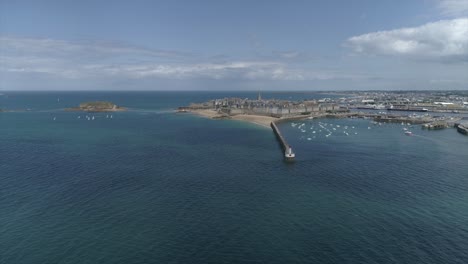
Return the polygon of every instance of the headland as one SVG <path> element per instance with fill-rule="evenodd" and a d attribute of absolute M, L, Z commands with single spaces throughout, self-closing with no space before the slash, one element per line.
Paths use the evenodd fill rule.
<path fill-rule="evenodd" d="M 242 114 L 232 115 L 224 113 L 224 112 L 213 109 L 187 109 L 183 110 L 179 110 L 179 112 L 188 112 L 204 117 L 212 119 L 229 119 L 234 120 L 245 121 L 251 123 L 268 128 L 270 127 L 270 123 L 279 120 L 280 118 L 270 116 L 250 114 Z"/>
<path fill-rule="evenodd" d="M 274 99 L 262 99 L 260 92 L 256 99 L 242 98 L 222 98 L 200 103 L 192 103 L 187 106 L 178 107 L 177 112 L 188 112 L 212 119 L 228 119 L 244 121 L 265 127 L 269 127 L 272 122 L 276 123 L 291 120 L 322 118 L 360 118 L 373 119 L 374 122 L 381 123 L 419 124 L 426 129 L 440 129 L 450 127 L 456 127 L 457 123 L 467 118 L 468 108 L 468 94 L 463 93 L 457 94 L 452 92 L 443 94 L 428 92 L 356 92 L 344 93 L 347 97 L 336 98 L 306 99 L 297 101 Z"/>
<path fill-rule="evenodd" d="M 315 100 L 307 101 L 290 101 L 273 99 L 263 100 L 260 96 L 256 100 L 237 98 L 228 98 L 216 99 L 202 103 L 193 103 L 188 106 L 178 107 L 177 112 L 188 112 L 209 118 L 216 119 L 228 119 L 244 121 L 269 128 L 271 123 L 285 120 L 317 117 L 327 113 L 348 112 L 348 110 L 341 111 L 336 104 L 322 103 L 318 104 Z"/>

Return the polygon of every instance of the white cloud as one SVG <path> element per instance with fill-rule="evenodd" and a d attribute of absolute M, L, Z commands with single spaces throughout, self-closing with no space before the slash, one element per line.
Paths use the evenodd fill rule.
<path fill-rule="evenodd" d="M 257 60 L 233 60 L 216 63 L 204 58 L 192 56 L 179 52 L 145 49 L 122 44 L 95 42 L 77 42 L 49 39 L 0 37 L 0 72 L 19 74 L 43 74 L 68 79 L 91 79 L 116 78 L 139 79 L 151 78 L 162 79 L 207 79 L 220 80 L 224 79 L 249 80 L 285 80 L 289 81 L 342 79 L 356 77 L 328 71 L 316 71 L 291 68 L 291 65 L 280 59 L 276 61 L 272 58 Z M 288 52 L 281 55 L 289 59 L 297 58 L 301 53 L 295 52 Z"/>
<path fill-rule="evenodd" d="M 438 6 L 441 11 L 443 15 L 457 17 L 457 16 L 461 16 L 468 15 L 468 0 L 439 0 L 439 2 Z"/>
<path fill-rule="evenodd" d="M 468 60 L 468 18 L 460 18 L 451 20 L 443 20 L 436 22 L 428 23 L 418 27 L 395 29 L 396 30 L 374 32 L 349 38 L 345 44 L 357 53 L 373 55 L 399 55 L 414 58 L 458 61 L 462 60 L 464 61 Z"/>
<path fill-rule="evenodd" d="M 152 58 L 169 58 L 174 59 L 181 58 L 185 58 L 191 54 L 180 52 L 164 50 L 157 50 L 139 47 L 113 42 L 85 41 L 69 41 L 52 39 L 38 38 L 0 37 L 0 46 L 2 49 L 2 53 L 6 53 L 12 55 L 22 55 L 45 56 L 50 55 L 56 57 L 73 57 L 77 59 L 82 57 L 87 58 L 91 57 L 98 58 L 106 58 L 116 56 L 130 56 L 134 57 L 143 56 L 148 56 Z"/>
<path fill-rule="evenodd" d="M 351 78 L 358 77 L 351 75 L 346 75 L 334 72 L 307 71 L 302 69 L 291 69 L 282 63 L 272 62 L 250 61 L 241 61 L 237 62 L 215 63 L 183 64 L 172 65 L 166 64 L 147 64 L 125 65 L 89 65 L 84 67 L 91 71 L 107 75 L 118 76 L 123 76 L 136 79 L 143 78 L 158 78 L 185 79 L 198 78 L 219 80 L 224 79 L 251 80 L 287 80 L 291 81 L 312 80 L 323 80 Z"/>

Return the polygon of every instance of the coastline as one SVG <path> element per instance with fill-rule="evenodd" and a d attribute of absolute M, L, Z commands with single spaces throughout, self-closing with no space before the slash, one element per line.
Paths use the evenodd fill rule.
<path fill-rule="evenodd" d="M 241 114 L 237 115 L 233 115 L 231 116 L 226 114 L 220 113 L 214 110 L 210 109 L 191 109 L 186 112 L 194 114 L 207 118 L 214 119 L 229 119 L 247 122 L 250 123 L 267 128 L 270 128 L 270 124 L 271 122 L 280 120 L 280 118 L 272 117 L 268 116 L 254 115 Z"/>
<path fill-rule="evenodd" d="M 238 115 L 232 116 L 232 119 L 236 120 L 243 121 L 251 123 L 268 128 L 270 128 L 271 121 L 272 122 L 280 120 L 280 118 L 278 118 L 267 116 L 252 115 L 248 115 L 244 114 L 246 115 Z"/>
<path fill-rule="evenodd" d="M 123 112 L 128 110 L 127 108 L 123 107 L 114 108 L 102 109 L 87 109 L 78 107 L 74 107 L 72 108 L 67 108 L 63 109 L 64 111 L 71 112 Z"/>

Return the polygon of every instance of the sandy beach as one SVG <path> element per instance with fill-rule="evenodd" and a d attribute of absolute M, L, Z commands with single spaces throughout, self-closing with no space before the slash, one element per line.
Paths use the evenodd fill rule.
<path fill-rule="evenodd" d="M 250 115 L 236 115 L 231 117 L 231 118 L 235 120 L 239 120 L 248 122 L 262 126 L 269 128 L 272 121 L 276 121 L 280 119 L 278 118 L 268 116 Z"/>
<path fill-rule="evenodd" d="M 196 114 L 204 117 L 211 118 L 219 118 L 223 117 L 223 115 L 214 110 L 210 109 L 197 109 L 195 110 L 189 110 L 188 112 Z"/>
<path fill-rule="evenodd" d="M 190 112 L 201 116 L 214 119 L 219 118 L 227 118 L 235 120 L 245 121 L 251 123 L 261 126 L 269 128 L 272 121 L 276 121 L 280 119 L 278 118 L 268 116 L 250 115 L 243 115 L 245 114 L 240 115 L 228 116 L 224 114 L 221 114 L 214 110 L 208 109 L 199 109 L 197 110 L 190 110 Z"/>

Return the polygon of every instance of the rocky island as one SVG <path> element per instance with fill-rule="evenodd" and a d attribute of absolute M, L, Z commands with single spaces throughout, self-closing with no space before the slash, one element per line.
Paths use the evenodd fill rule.
<path fill-rule="evenodd" d="M 96 101 L 92 102 L 85 102 L 80 104 L 79 107 L 67 108 L 66 111 L 76 111 L 95 112 L 109 112 L 126 111 L 127 109 L 123 107 L 118 106 L 115 104 L 111 102 L 105 101 Z"/>

